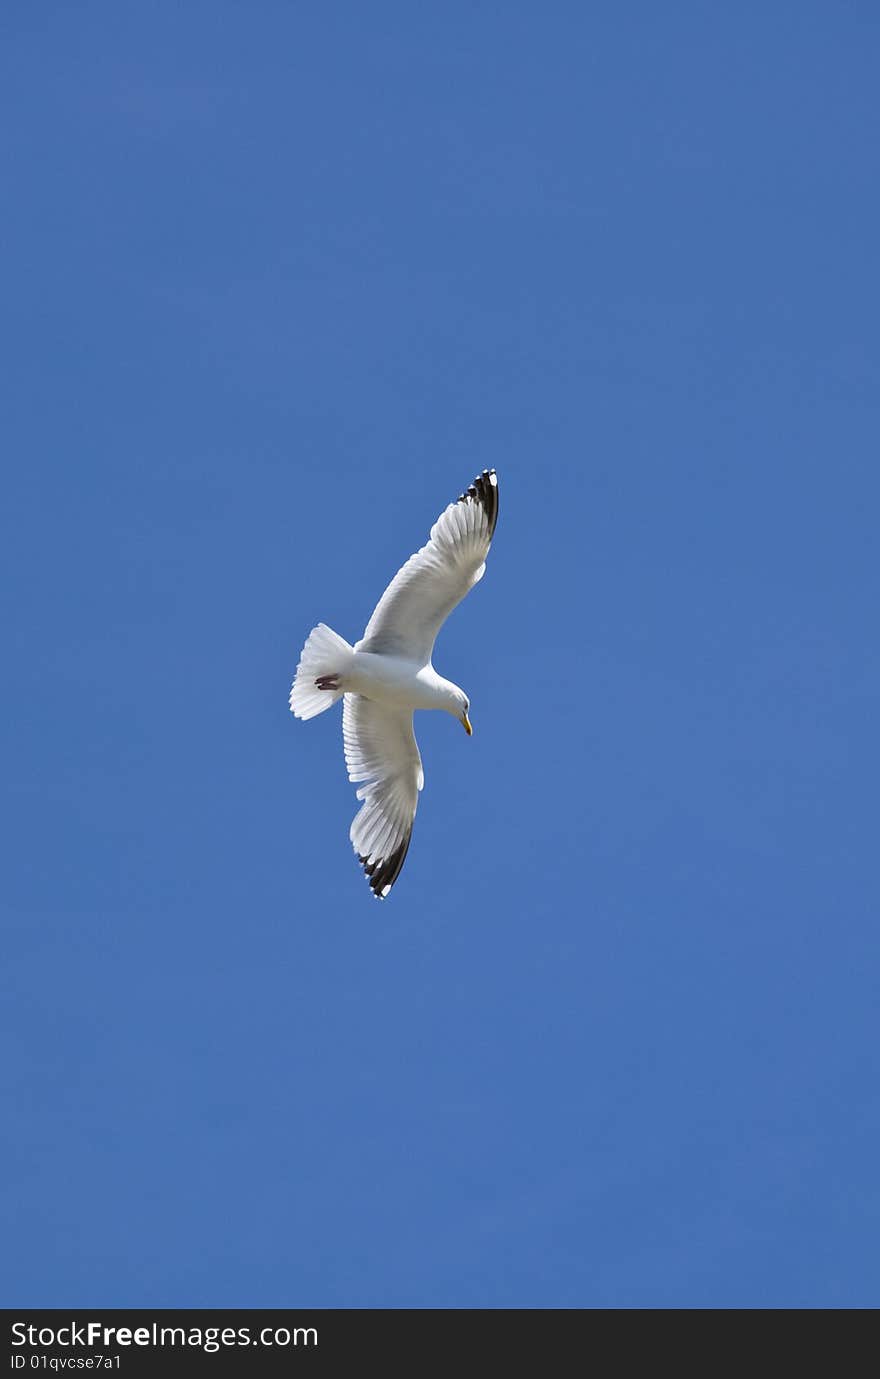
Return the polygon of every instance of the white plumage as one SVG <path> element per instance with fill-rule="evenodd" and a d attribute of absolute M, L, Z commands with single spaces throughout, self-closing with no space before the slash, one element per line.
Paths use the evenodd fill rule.
<path fill-rule="evenodd" d="M 290 695 L 290 708 L 298 718 L 308 719 L 324 711 L 344 695 L 343 732 L 346 766 L 362 805 L 351 826 L 350 838 L 376 897 L 385 898 L 398 877 L 408 849 L 420 790 L 425 780 L 413 728 L 414 709 L 442 709 L 457 716 L 470 735 L 469 702 L 462 689 L 435 673 L 431 660 L 435 638 L 447 616 L 482 577 L 498 514 L 497 478 L 494 470 L 482 473 L 456 503 L 450 504 L 432 527 L 429 541 L 403 565 L 380 598 L 361 640 L 352 646 L 322 623 L 312 631 L 304 647 Z"/>

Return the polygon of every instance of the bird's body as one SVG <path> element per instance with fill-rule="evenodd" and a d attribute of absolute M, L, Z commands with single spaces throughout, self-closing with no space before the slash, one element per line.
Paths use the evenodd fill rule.
<path fill-rule="evenodd" d="M 350 668 L 345 675 L 344 690 L 360 694 L 369 699 L 412 710 L 419 709 L 449 710 L 458 706 L 465 695 L 457 686 L 437 674 L 430 662 L 421 664 L 416 660 L 380 655 L 359 650 L 357 643 L 354 648 Z"/>
<path fill-rule="evenodd" d="M 432 663 L 433 640 L 446 617 L 482 575 L 499 511 L 496 472 L 486 470 L 454 504 L 450 504 L 432 528 L 428 543 L 407 561 L 381 596 L 361 640 L 352 646 L 322 623 L 312 630 L 302 653 L 290 696 L 290 708 L 303 720 L 316 716 L 344 696 L 343 731 L 345 755 L 350 781 L 360 784 L 356 795 L 363 803 L 352 824 L 350 838 L 376 897 L 387 897 L 405 861 L 424 773 L 413 730 L 413 712 L 417 709 L 440 709 L 457 716 L 470 736 L 469 701 L 464 691 L 435 672 Z"/>

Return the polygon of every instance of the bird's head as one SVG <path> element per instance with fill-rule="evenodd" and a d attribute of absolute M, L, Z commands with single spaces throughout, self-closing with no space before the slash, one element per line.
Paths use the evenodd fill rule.
<path fill-rule="evenodd" d="M 437 708 L 441 708 L 458 719 L 469 736 L 472 735 L 472 726 L 469 717 L 469 700 L 466 694 L 453 682 L 436 677 L 438 682 L 435 703 Z"/>
<path fill-rule="evenodd" d="M 471 736 L 473 732 L 472 726 L 469 717 L 469 701 L 466 695 L 462 692 L 460 692 L 459 708 L 458 717 L 468 735 Z"/>

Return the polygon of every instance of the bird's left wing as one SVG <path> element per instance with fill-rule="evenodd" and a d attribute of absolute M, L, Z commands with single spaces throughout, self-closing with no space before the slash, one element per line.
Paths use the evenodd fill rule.
<path fill-rule="evenodd" d="M 373 701 L 356 694 L 345 693 L 343 709 L 343 730 L 345 759 L 350 781 L 358 784 L 357 799 L 364 801 L 351 826 L 350 838 L 376 898 L 385 898 L 399 875 L 408 850 L 418 798 L 424 779 L 420 755 L 414 734 L 412 710 Z"/>
<path fill-rule="evenodd" d="M 436 635 L 446 618 L 483 574 L 498 515 L 498 490 L 495 470 L 484 471 L 458 500 L 447 507 L 432 528 L 429 541 L 405 563 L 384 592 L 371 617 L 361 641 L 356 646 L 356 650 L 402 657 L 425 664 L 430 658 Z"/>

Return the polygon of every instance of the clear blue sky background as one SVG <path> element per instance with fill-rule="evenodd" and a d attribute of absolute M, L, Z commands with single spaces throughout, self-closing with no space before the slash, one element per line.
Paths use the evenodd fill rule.
<path fill-rule="evenodd" d="M 2 545 L 11 585 L 5 620 L 2 1257 L 6 1305 L 481 1306 L 869 1305 L 880 1302 L 878 1152 L 877 600 L 878 468 L 878 11 L 875 4 L 136 4 L 7 4 L 0 53 L 4 287 Z M 354 640 L 381 589 L 448 501 L 488 465 L 500 473 L 501 517 L 486 579 L 444 629 L 435 662 L 471 694 L 474 739 L 439 714 L 418 725 L 427 779 L 409 860 L 388 904 L 373 901 L 347 843 L 355 796 L 344 775 L 339 712 L 302 725 L 287 713 L 287 690 L 306 633 L 320 619 Z"/>

